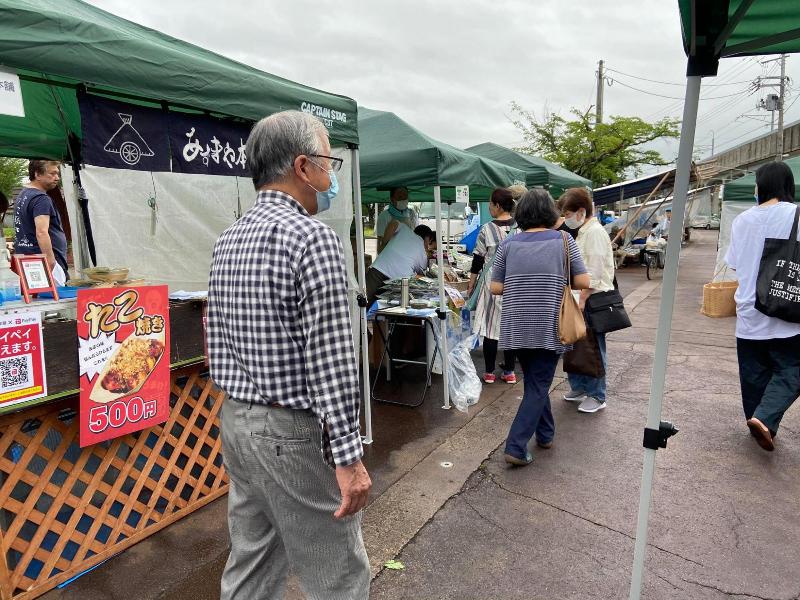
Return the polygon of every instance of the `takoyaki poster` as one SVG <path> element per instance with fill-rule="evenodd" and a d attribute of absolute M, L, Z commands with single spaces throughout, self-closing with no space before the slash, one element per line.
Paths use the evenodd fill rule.
<path fill-rule="evenodd" d="M 80 446 L 84 447 L 163 423 L 169 417 L 170 379 L 170 352 L 168 290 L 167 286 L 144 286 L 128 288 L 120 287 L 78 290 L 77 309 L 80 379 Z"/>

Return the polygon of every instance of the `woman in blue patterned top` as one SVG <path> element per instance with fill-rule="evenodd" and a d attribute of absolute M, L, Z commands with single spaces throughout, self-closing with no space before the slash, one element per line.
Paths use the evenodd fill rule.
<path fill-rule="evenodd" d="M 575 241 L 568 235 L 552 230 L 559 217 L 549 193 L 539 188 L 526 192 L 517 205 L 515 217 L 520 232 L 502 242 L 498 248 L 492 272 L 491 293 L 504 296 L 499 345 L 502 350 L 515 350 L 524 374 L 524 395 L 506 440 L 505 461 L 514 465 L 527 465 L 534 460 L 527 446 L 535 433 L 538 447 L 552 447 L 555 427 L 548 396 L 560 355 L 572 348 L 561 344 L 558 331 L 560 306 L 566 281 L 565 262 L 565 241 L 568 247 L 573 290 L 588 289 L 590 279 Z"/>

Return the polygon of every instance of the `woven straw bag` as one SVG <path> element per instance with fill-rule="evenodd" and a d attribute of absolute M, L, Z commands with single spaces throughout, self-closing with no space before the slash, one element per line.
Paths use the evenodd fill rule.
<path fill-rule="evenodd" d="M 711 281 L 703 286 L 703 302 L 701 313 L 709 317 L 716 318 L 720 318 L 736 316 L 736 305 L 734 297 L 736 291 L 738 287 L 738 281 L 713 281 L 722 269 L 720 269 L 714 276 Z M 727 270 L 727 264 L 724 268 Z"/>

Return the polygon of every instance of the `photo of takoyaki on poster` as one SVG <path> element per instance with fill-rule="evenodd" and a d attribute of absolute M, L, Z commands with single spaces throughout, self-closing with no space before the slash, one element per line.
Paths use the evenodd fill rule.
<path fill-rule="evenodd" d="M 81 446 L 95 443 L 162 423 L 169 415 L 170 344 L 167 286 L 143 286 L 132 288 L 117 287 L 80 290 L 78 294 L 78 334 L 81 381 Z"/>

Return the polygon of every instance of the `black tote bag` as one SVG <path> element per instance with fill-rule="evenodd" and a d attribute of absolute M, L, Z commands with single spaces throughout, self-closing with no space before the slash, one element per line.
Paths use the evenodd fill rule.
<path fill-rule="evenodd" d="M 800 323 L 800 242 L 798 242 L 798 224 L 800 220 L 800 206 L 797 206 L 793 225 L 788 239 L 766 238 L 757 279 L 755 308 L 765 315 L 794 323 Z"/>

